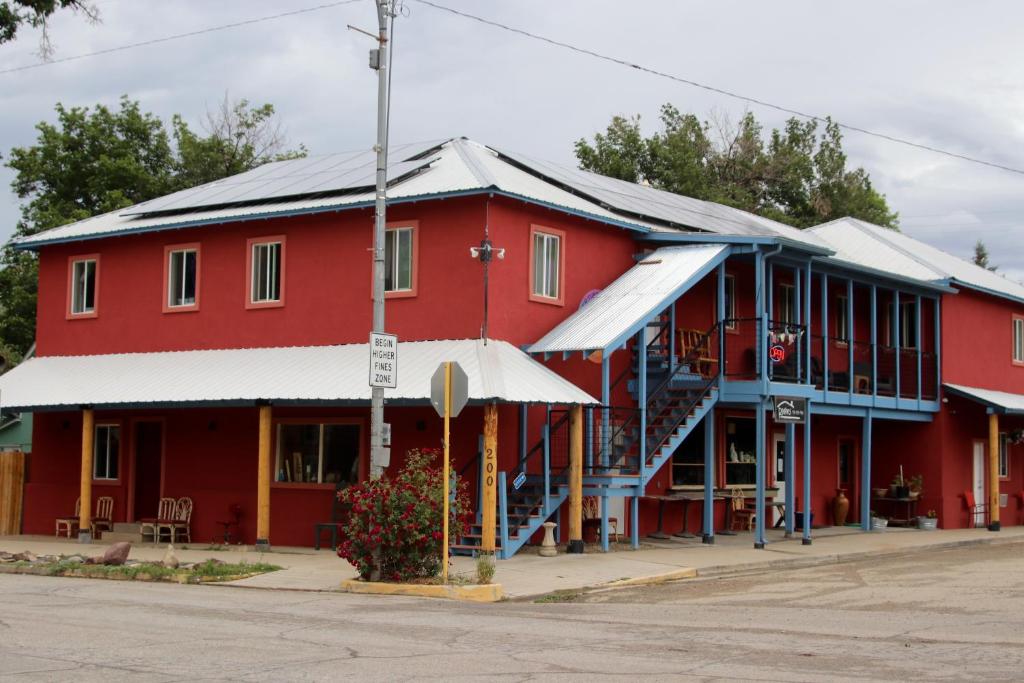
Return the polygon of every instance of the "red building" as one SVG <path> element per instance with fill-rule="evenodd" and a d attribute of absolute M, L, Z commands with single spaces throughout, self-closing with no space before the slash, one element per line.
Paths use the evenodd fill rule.
<path fill-rule="evenodd" d="M 584 487 L 606 544 L 612 518 L 632 537 L 687 523 L 710 542 L 725 523 L 727 495 L 752 500 L 757 545 L 776 518 L 792 534 L 800 516 L 829 525 L 837 487 L 851 498 L 850 520 L 867 526 L 873 488 L 885 487 L 897 471 L 924 477 L 918 512 L 935 508 L 944 527 L 972 524 L 962 497 L 973 489 L 975 438 L 988 447 L 989 414 L 1012 415 L 1022 409 L 1024 346 L 1024 288 L 900 236 L 870 226 L 834 224 L 803 232 L 750 214 L 453 139 L 392 149 L 387 236 L 387 328 L 400 337 L 399 388 L 389 393 L 384 417 L 392 426 L 392 469 L 408 448 L 437 445 L 441 426 L 428 401 L 429 376 L 440 360 L 459 359 L 471 372 L 470 406 L 453 424 L 454 459 L 479 505 L 480 439 L 487 405 L 498 416 L 500 554 L 512 555 L 547 518 L 566 519 L 567 405 L 586 405 Z M 265 165 L 254 171 L 25 238 L 18 247 L 38 251 L 40 262 L 37 356 L 0 378 L 3 410 L 35 412 L 34 443 L 25 490 L 24 533 L 48 533 L 77 498 L 112 497 L 116 523 L 154 516 L 160 498 L 190 496 L 193 539 L 216 539 L 230 510 L 241 509 L 240 539 L 310 546 L 315 523 L 328 520 L 336 487 L 366 477 L 368 465 L 366 341 L 371 319 L 372 153 L 332 155 Z M 1007 506 L 996 506 L 1003 524 L 1017 523 L 1021 472 L 1006 438 L 996 463 Z M 775 423 L 769 410 L 774 396 L 805 400 L 806 425 Z M 469 252 L 486 241 L 505 254 L 484 268 Z M 658 500 L 667 495 L 699 502 L 703 515 Z M 1002 417 L 996 433 L 1013 434 L 1015 417 Z M 261 433 L 270 441 L 269 456 L 259 457 Z M 520 471 L 528 475 L 525 487 L 512 483 Z"/>

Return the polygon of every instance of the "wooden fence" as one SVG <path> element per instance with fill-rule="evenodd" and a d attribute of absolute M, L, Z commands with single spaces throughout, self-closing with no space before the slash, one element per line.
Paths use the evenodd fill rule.
<path fill-rule="evenodd" d="M 12 535 L 21 533 L 22 513 L 25 467 L 25 454 L 19 451 L 2 451 L 0 455 L 0 535 Z"/>

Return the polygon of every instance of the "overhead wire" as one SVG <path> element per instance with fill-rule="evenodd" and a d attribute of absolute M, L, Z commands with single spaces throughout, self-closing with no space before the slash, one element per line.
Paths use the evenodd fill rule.
<path fill-rule="evenodd" d="M 728 97 L 821 123 L 826 123 L 829 119 L 825 117 L 776 104 L 768 101 L 710 85 L 623 59 L 600 53 L 596 51 L 489 19 L 428 0 L 412 0 L 418 3 L 493 27 L 581 54 Z M 974 157 L 838 121 L 832 119 L 833 123 L 843 129 L 910 147 L 1017 174 L 1024 175 L 1024 169 L 1014 167 Z"/>

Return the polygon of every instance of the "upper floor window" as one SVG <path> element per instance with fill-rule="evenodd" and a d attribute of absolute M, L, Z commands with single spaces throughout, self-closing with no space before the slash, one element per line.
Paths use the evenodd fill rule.
<path fill-rule="evenodd" d="M 416 236 L 418 226 L 414 223 L 387 227 L 385 234 L 385 292 L 389 297 L 412 296 L 416 294 Z"/>
<path fill-rule="evenodd" d="M 72 257 L 69 262 L 69 298 L 68 317 L 95 317 L 97 313 L 97 306 L 98 300 L 97 293 L 98 285 L 99 255 L 90 255 L 88 256 Z"/>
<path fill-rule="evenodd" d="M 564 302 L 563 284 L 564 244 L 565 233 L 558 230 L 533 226 L 531 230 L 531 300 L 560 304 Z"/>
<path fill-rule="evenodd" d="M 916 305 L 914 301 L 900 302 L 899 339 L 900 347 L 906 349 L 917 349 Z M 891 347 L 896 345 L 895 334 L 895 322 L 893 314 L 893 306 L 890 302 L 888 309 L 888 326 L 887 342 Z"/>
<path fill-rule="evenodd" d="M 735 288 L 735 277 L 731 275 L 726 275 L 724 283 L 724 313 L 723 318 L 725 321 L 725 328 L 728 330 L 736 330 L 736 311 Z"/>
<path fill-rule="evenodd" d="M 198 310 L 199 302 L 199 244 L 169 246 L 165 248 L 165 285 L 164 308 L 165 312 L 172 312 Z"/>
<path fill-rule="evenodd" d="M 254 308 L 282 306 L 284 302 L 285 264 L 285 236 L 270 237 L 256 238 L 248 240 L 248 253 L 247 260 L 248 282 L 247 307 Z"/>
<path fill-rule="evenodd" d="M 1014 317 L 1012 322 L 1013 326 L 1013 362 L 1016 363 L 1024 364 L 1024 318 L 1020 317 Z"/>
<path fill-rule="evenodd" d="M 998 464 L 998 475 L 1000 479 L 1006 479 L 1010 477 L 1009 464 L 1009 440 L 1008 435 L 1004 433 L 1000 433 L 998 443 L 999 443 Z"/>
<path fill-rule="evenodd" d="M 780 304 L 779 313 L 781 322 L 792 323 L 796 322 L 795 291 L 794 286 L 785 284 L 780 286 Z"/>
<path fill-rule="evenodd" d="M 93 478 L 104 480 L 117 480 L 119 476 L 120 432 L 119 424 L 98 424 L 95 428 L 93 470 Z"/>
<path fill-rule="evenodd" d="M 844 342 L 849 340 L 849 309 L 848 298 L 845 296 L 838 296 L 835 317 L 835 338 Z"/>

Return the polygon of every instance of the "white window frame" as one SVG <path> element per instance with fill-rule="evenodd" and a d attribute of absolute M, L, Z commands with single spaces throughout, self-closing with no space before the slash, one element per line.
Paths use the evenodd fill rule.
<path fill-rule="evenodd" d="M 416 229 L 412 226 L 387 227 L 385 234 L 385 260 L 391 263 L 393 283 L 390 287 L 385 281 L 385 292 L 389 293 L 404 292 L 412 292 L 415 288 L 415 279 L 413 270 L 415 266 L 415 259 L 414 255 L 415 249 Z M 409 237 L 407 253 L 408 263 L 408 286 L 397 286 L 398 275 L 400 271 L 401 258 L 405 255 L 400 252 L 401 238 L 402 233 L 408 233 Z"/>
<path fill-rule="evenodd" d="M 120 431 L 120 425 L 116 423 L 100 423 L 95 425 L 94 430 L 93 457 L 93 479 L 103 481 L 115 481 L 119 480 L 121 463 L 120 452 L 121 436 Z M 110 476 L 110 457 L 111 453 L 110 442 L 110 430 L 116 430 L 117 434 L 118 450 L 117 457 L 117 471 L 114 476 Z M 100 443 L 99 434 L 101 430 L 107 430 L 106 449 L 102 454 L 98 451 Z M 100 476 L 99 469 L 100 462 L 104 462 L 104 476 Z"/>
<path fill-rule="evenodd" d="M 198 304 L 199 292 L 199 250 L 193 246 L 188 248 L 174 249 L 168 251 L 167 299 L 166 304 L 168 308 L 193 308 Z M 190 253 L 195 255 L 195 263 L 193 275 L 193 296 L 191 301 L 186 301 L 185 292 L 186 286 L 187 256 Z M 180 281 L 181 285 L 180 302 L 175 303 L 175 293 L 172 288 L 175 275 L 174 258 L 178 254 L 182 255 Z"/>
<path fill-rule="evenodd" d="M 534 297 L 554 301 L 561 300 L 561 264 L 563 245 L 562 235 L 538 229 L 532 232 L 533 248 L 532 252 L 533 256 L 531 267 L 531 291 Z M 540 256 L 541 271 L 538 275 L 538 252 Z M 538 283 L 541 288 L 538 292 Z"/>
<path fill-rule="evenodd" d="M 251 248 L 251 264 L 250 303 L 257 304 L 279 303 L 282 299 L 281 292 L 283 285 L 283 277 L 281 271 L 281 263 L 283 251 L 283 242 L 276 239 L 264 242 L 253 242 Z M 258 255 L 261 251 L 265 251 L 269 254 L 274 254 L 273 261 L 267 269 L 264 283 L 257 282 L 259 273 L 258 262 Z M 276 296 L 270 297 L 270 288 L 276 276 L 277 287 Z M 261 296 L 260 285 L 264 285 L 265 296 Z M 276 251 L 270 248 L 277 246 Z"/>
<path fill-rule="evenodd" d="M 72 261 L 71 276 L 71 294 L 70 311 L 71 315 L 87 315 L 96 313 L 96 289 L 98 260 L 94 258 L 83 258 Z M 82 285 L 84 291 L 80 290 L 79 266 L 85 270 Z M 92 274 L 92 289 L 90 293 L 88 278 L 90 270 Z M 92 307 L 87 307 L 86 302 L 91 292 L 92 298 Z M 81 298 L 81 309 L 77 306 Z"/>
<path fill-rule="evenodd" d="M 299 483 L 333 485 L 338 482 L 323 482 L 323 475 L 326 435 L 326 429 L 330 426 L 347 426 L 356 428 L 359 432 L 360 444 L 363 437 L 363 425 L 355 422 L 322 420 L 298 421 L 287 420 L 289 421 L 277 423 L 276 438 L 276 450 L 274 474 L 275 482 L 282 469 L 282 455 L 281 451 L 283 444 L 282 433 L 283 427 L 316 427 L 318 432 L 317 461 L 316 481 L 304 482 L 296 482 L 294 473 L 292 473 L 292 481 L 283 483 Z M 362 457 L 361 447 L 356 456 L 356 467 L 359 468 L 359 461 Z"/>
<path fill-rule="evenodd" d="M 1008 479 L 1010 476 L 1009 453 L 1009 436 L 1005 433 L 999 433 L 999 440 L 998 467 L 998 479 Z"/>
<path fill-rule="evenodd" d="M 726 274 L 725 279 L 724 289 L 725 297 L 725 309 L 723 317 L 722 315 L 723 320 L 730 321 L 725 323 L 725 329 L 732 331 L 736 329 L 737 325 L 735 319 L 736 319 L 735 280 L 735 276 Z"/>
<path fill-rule="evenodd" d="M 849 341 L 849 307 L 848 298 L 845 294 L 837 296 L 835 326 L 835 339 L 839 342 L 844 344 Z"/>
<path fill-rule="evenodd" d="M 1013 352 L 1012 359 L 1015 364 L 1024 364 L 1024 318 L 1020 317 L 1014 317 L 1012 321 Z"/>

